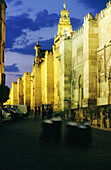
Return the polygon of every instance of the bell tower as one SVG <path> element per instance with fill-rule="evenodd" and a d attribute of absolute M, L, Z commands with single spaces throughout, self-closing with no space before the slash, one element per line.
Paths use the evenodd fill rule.
<path fill-rule="evenodd" d="M 66 0 L 63 5 L 64 8 L 63 9 L 61 12 L 61 16 L 59 21 L 57 35 L 63 35 L 67 32 L 72 32 L 72 28 L 69 16 L 69 12 L 66 8 Z"/>
<path fill-rule="evenodd" d="M 4 0 L 0 0 L 0 84 L 5 84 L 5 76 L 4 72 L 5 66 L 5 34 L 6 30 L 5 19 L 5 13 L 7 6 Z"/>

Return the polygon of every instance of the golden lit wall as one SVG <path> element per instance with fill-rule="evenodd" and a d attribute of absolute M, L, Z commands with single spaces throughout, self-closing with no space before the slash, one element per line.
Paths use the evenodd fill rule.
<path fill-rule="evenodd" d="M 72 67 L 71 69 L 72 61 L 72 43 L 71 38 L 68 38 L 67 35 L 62 38 L 64 39 L 61 39 L 60 44 L 60 97 L 59 104 L 60 106 L 59 110 L 65 111 L 63 110 L 69 110 L 71 106 L 70 107 L 71 101 L 71 77 L 72 79 L 71 75 Z"/>
<path fill-rule="evenodd" d="M 46 53 L 48 53 L 48 50 L 45 54 L 45 58 L 41 65 L 41 93 L 42 99 L 41 97 L 42 104 L 46 104 L 47 102 L 47 57 Z"/>
<path fill-rule="evenodd" d="M 24 105 L 30 105 L 31 95 L 31 83 L 30 85 L 31 81 L 30 83 L 31 76 L 30 78 L 30 73 L 27 73 L 25 72 L 22 78 L 23 84 L 23 91 L 24 101 Z"/>
<path fill-rule="evenodd" d="M 111 18 L 111 3 L 110 0 L 108 4 L 107 2 L 107 7 L 99 13 L 98 18 L 98 24 L 99 42 L 99 47 L 97 53 L 98 61 L 97 59 L 98 68 L 97 66 L 98 71 L 97 80 L 98 89 L 97 94 L 97 103 L 98 105 L 102 105 L 111 104 L 111 75 L 110 77 L 111 69 Z"/>
<path fill-rule="evenodd" d="M 74 34 L 72 38 L 72 72 L 71 89 L 71 109 L 77 108 L 79 103 L 80 107 L 82 105 L 82 101 L 83 101 L 81 92 L 82 88 L 87 88 L 85 87 L 87 86 L 83 87 L 83 83 L 84 75 L 85 77 L 88 70 L 86 70 L 85 76 L 83 73 L 84 66 L 83 57 L 83 49 L 84 33 L 84 27 L 83 27 L 81 28 L 76 32 Z M 79 87 L 78 82 L 81 81 L 80 84 L 81 82 L 81 90 Z M 81 79 L 81 80 L 78 79 L 82 78 Z"/>
<path fill-rule="evenodd" d="M 17 105 L 18 103 L 18 95 L 17 82 L 12 82 L 11 96 L 11 105 Z"/>
<path fill-rule="evenodd" d="M 60 56 L 59 47 L 59 42 L 57 42 L 53 47 L 54 62 L 54 110 L 58 110 L 58 102 L 60 98 L 60 62 L 58 58 Z"/>
<path fill-rule="evenodd" d="M 18 104 L 24 104 L 23 95 L 23 82 L 21 78 L 18 78 L 17 81 L 18 88 L 17 86 L 18 90 Z"/>
<path fill-rule="evenodd" d="M 49 52 L 46 57 L 47 61 L 47 103 L 50 104 L 54 104 L 54 59 L 52 53 L 53 52 Z"/>

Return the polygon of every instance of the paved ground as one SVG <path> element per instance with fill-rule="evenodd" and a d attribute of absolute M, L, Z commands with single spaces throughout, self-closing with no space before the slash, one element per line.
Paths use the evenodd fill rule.
<path fill-rule="evenodd" d="M 52 143 L 54 142 L 45 143 L 41 138 L 40 140 L 41 128 L 41 121 L 36 120 L 27 118 L 27 119 L 22 120 L 15 122 L 11 122 L 3 124 L 0 128 L 0 170 L 110 170 L 111 168 L 111 132 L 103 131 L 94 129 L 92 132 L 93 143 L 91 146 L 87 147 L 77 147 L 66 145 L 63 141 L 63 139 L 61 143 Z M 64 133 L 64 128 L 63 126 L 63 132 L 61 133 Z M 64 122 L 63 125 L 64 127 Z"/>

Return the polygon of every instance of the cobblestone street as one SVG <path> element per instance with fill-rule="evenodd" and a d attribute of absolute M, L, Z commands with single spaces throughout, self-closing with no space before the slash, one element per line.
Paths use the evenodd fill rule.
<path fill-rule="evenodd" d="M 97 129 L 93 129 L 92 134 L 93 141 L 91 146 L 85 147 L 76 147 L 67 145 L 62 141 L 58 143 L 54 143 L 52 142 L 46 143 L 40 138 L 41 134 L 41 121 L 37 120 L 36 121 L 32 118 L 28 118 L 14 122 L 8 122 L 3 124 L 0 128 L 0 170 L 56 170 L 77 170 L 81 169 L 88 170 L 99 170 L 101 169 L 106 170 L 104 169 L 110 170 L 111 168 L 111 132 L 109 131 L 105 131 Z M 65 130 L 65 126 L 64 126 L 66 122 L 62 122 L 62 134 L 63 136 Z"/>

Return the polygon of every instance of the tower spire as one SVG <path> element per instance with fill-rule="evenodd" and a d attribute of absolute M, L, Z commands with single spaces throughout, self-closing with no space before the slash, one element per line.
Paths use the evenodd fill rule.
<path fill-rule="evenodd" d="M 64 9 L 66 9 L 66 2 L 65 0 L 63 5 Z"/>

